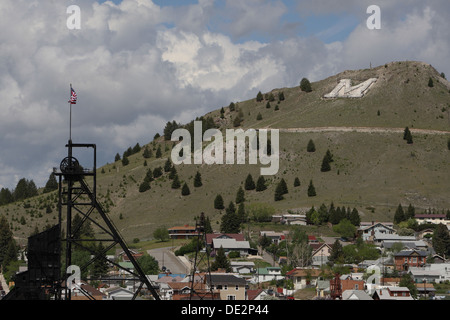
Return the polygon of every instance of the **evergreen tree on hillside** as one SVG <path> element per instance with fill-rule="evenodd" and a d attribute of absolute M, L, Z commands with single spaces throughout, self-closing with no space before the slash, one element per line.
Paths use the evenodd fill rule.
<path fill-rule="evenodd" d="M 432 78 L 430 76 L 428 83 L 428 87 L 431 87 L 429 88 L 434 87 L 434 83 Z"/>
<path fill-rule="evenodd" d="M 224 202 L 222 196 L 219 194 L 218 194 L 215 199 L 214 202 L 214 208 L 219 210 L 223 210 L 224 208 Z"/>
<path fill-rule="evenodd" d="M 183 185 L 181 193 L 184 196 L 186 196 L 190 194 L 190 190 L 186 182 Z"/>
<path fill-rule="evenodd" d="M 145 148 L 143 153 L 143 157 L 146 159 L 151 158 L 152 156 L 152 152 L 150 148 L 146 147 Z"/>
<path fill-rule="evenodd" d="M 170 157 L 168 158 L 167 159 L 164 166 L 164 172 L 170 172 L 172 165 L 172 163 Z"/>
<path fill-rule="evenodd" d="M 119 154 L 118 152 L 115 157 L 115 162 L 122 160 L 121 159 L 120 155 Z"/>
<path fill-rule="evenodd" d="M 259 91 L 256 97 L 256 101 L 259 102 L 260 102 L 264 99 L 262 94 L 261 91 Z"/>
<path fill-rule="evenodd" d="M 172 166 L 172 167 L 169 174 L 169 179 L 172 180 L 173 180 L 176 175 L 177 175 L 177 171 L 175 167 L 176 166 Z"/>
<path fill-rule="evenodd" d="M 2 188 L 0 191 L 0 206 L 3 205 L 10 203 L 14 201 L 12 192 L 7 188 Z"/>
<path fill-rule="evenodd" d="M 321 172 L 327 172 L 331 170 L 330 162 L 329 161 L 329 157 L 326 155 L 325 155 L 322 161 L 321 170 Z"/>
<path fill-rule="evenodd" d="M 316 150 L 315 144 L 314 143 L 312 139 L 310 139 L 307 146 L 307 152 L 315 152 Z"/>
<path fill-rule="evenodd" d="M 288 188 L 286 183 L 283 177 L 280 181 L 281 189 L 281 190 L 283 194 L 283 195 L 288 193 Z"/>
<path fill-rule="evenodd" d="M 171 121 L 173 122 L 168 121 L 164 129 L 164 138 L 167 142 L 167 140 L 171 140 L 172 132 L 179 128 L 179 124 L 176 123 L 176 121 Z"/>
<path fill-rule="evenodd" d="M 255 184 L 251 174 L 248 174 L 248 175 L 245 182 L 245 190 L 254 190 L 255 188 Z"/>
<path fill-rule="evenodd" d="M 307 193 L 308 197 L 312 197 L 316 196 L 316 191 L 312 181 L 311 179 L 309 184 Z"/>
<path fill-rule="evenodd" d="M 350 221 L 353 225 L 358 227 L 359 226 L 361 221 L 359 213 L 357 209 L 355 208 L 354 207 L 350 214 L 349 219 Z"/>
<path fill-rule="evenodd" d="M 403 209 L 403 207 L 399 204 L 394 215 L 394 222 L 395 224 L 399 224 L 400 222 L 405 221 L 405 215 Z"/>
<path fill-rule="evenodd" d="M 158 145 L 158 147 L 156 153 L 156 158 L 161 158 L 162 156 L 161 145 Z"/>
<path fill-rule="evenodd" d="M 298 177 L 296 177 L 294 181 L 294 187 L 297 187 L 301 185 L 300 181 Z"/>
<path fill-rule="evenodd" d="M 139 192 L 143 193 L 144 192 L 148 190 L 150 190 L 151 187 L 149 181 L 145 180 L 140 184 L 139 188 Z"/>
<path fill-rule="evenodd" d="M 311 92 L 312 90 L 311 84 L 309 80 L 307 78 L 303 78 L 300 83 L 300 89 L 305 92 Z"/>
<path fill-rule="evenodd" d="M 11 242 L 14 241 L 13 234 L 13 233 L 10 228 L 9 224 L 5 217 L 2 214 L 0 217 L 0 264 L 1 268 L 6 266 L 5 261 L 5 256 L 7 255 L 8 247 L 9 247 Z"/>
<path fill-rule="evenodd" d="M 47 182 L 44 188 L 43 192 L 46 193 L 53 191 L 58 189 L 58 183 L 54 174 L 55 173 L 51 173 Z"/>
<path fill-rule="evenodd" d="M 128 158 L 125 154 L 122 159 L 122 164 L 123 166 L 127 166 L 129 163 L 129 162 Z"/>
<path fill-rule="evenodd" d="M 404 134 L 403 139 L 407 141 L 408 144 L 412 144 L 413 142 L 412 134 L 411 133 L 408 127 L 406 127 L 404 131 Z"/>
<path fill-rule="evenodd" d="M 194 178 L 194 187 L 201 187 L 202 185 L 202 180 L 201 175 L 199 171 L 198 170 Z"/>
<path fill-rule="evenodd" d="M 408 208 L 405 214 L 405 220 L 412 219 L 414 219 L 415 215 L 415 210 L 414 206 L 411 205 L 413 204 L 409 204 Z"/>
<path fill-rule="evenodd" d="M 177 174 L 176 174 L 173 179 L 171 187 L 173 189 L 177 189 L 181 187 L 181 183 L 180 182 Z"/>
<path fill-rule="evenodd" d="M 236 203 L 239 204 L 244 202 L 245 200 L 245 196 L 243 188 L 240 186 L 237 192 L 236 197 Z"/>
<path fill-rule="evenodd" d="M 344 254 L 342 246 L 338 239 L 336 239 L 334 243 L 331 247 L 330 255 L 328 258 L 329 261 L 333 263 L 340 261 L 343 257 Z"/>
<path fill-rule="evenodd" d="M 267 188 L 265 183 L 266 183 L 264 176 L 260 176 L 257 181 L 256 186 L 256 191 L 258 191 L 258 192 L 266 190 L 266 188 Z"/>

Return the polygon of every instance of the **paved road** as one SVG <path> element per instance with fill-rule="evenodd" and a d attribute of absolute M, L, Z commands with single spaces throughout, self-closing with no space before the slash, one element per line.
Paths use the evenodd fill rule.
<path fill-rule="evenodd" d="M 172 274 L 189 274 L 190 268 L 177 257 L 174 254 L 171 250 L 172 247 L 166 247 L 164 248 L 159 248 L 146 251 L 157 260 L 161 269 L 164 265 L 168 269 L 169 269 Z"/>

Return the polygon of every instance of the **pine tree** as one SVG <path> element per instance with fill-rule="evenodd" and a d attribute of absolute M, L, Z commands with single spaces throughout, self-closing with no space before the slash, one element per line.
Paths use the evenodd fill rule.
<path fill-rule="evenodd" d="M 394 215 L 394 222 L 395 224 L 399 224 L 401 222 L 405 220 L 405 215 L 403 209 L 403 207 L 399 204 L 396 211 Z"/>
<path fill-rule="evenodd" d="M 406 127 L 404 131 L 404 134 L 403 139 L 407 141 L 408 144 L 412 144 L 413 142 L 412 134 L 411 133 L 408 127 Z"/>
<path fill-rule="evenodd" d="M 309 80 L 307 78 L 303 78 L 300 83 L 300 89 L 305 92 L 311 92 L 312 90 L 311 84 Z"/>
<path fill-rule="evenodd" d="M 271 106 L 270 102 L 268 102 L 267 101 L 266 106 L 267 109 L 271 108 Z"/>
<path fill-rule="evenodd" d="M 357 209 L 355 208 L 354 207 L 350 214 L 349 219 L 351 223 L 355 226 L 359 226 L 361 221 L 359 213 Z"/>
<path fill-rule="evenodd" d="M 122 164 L 123 166 L 127 166 L 129 163 L 129 162 L 128 158 L 125 154 L 122 159 Z"/>
<path fill-rule="evenodd" d="M 316 191 L 312 181 L 311 179 L 308 187 L 308 192 L 307 190 L 308 197 L 312 197 L 316 196 Z"/>
<path fill-rule="evenodd" d="M 261 113 L 258 113 L 257 118 L 256 116 L 256 120 L 259 120 L 257 121 L 262 120 L 262 116 Z"/>
<path fill-rule="evenodd" d="M 200 187 L 202 186 L 202 182 L 201 175 L 199 171 L 198 170 L 194 178 L 194 187 Z"/>
<path fill-rule="evenodd" d="M 176 174 L 173 179 L 171 187 L 172 189 L 176 189 L 180 188 L 181 185 L 179 179 L 178 175 Z"/>
<path fill-rule="evenodd" d="M 244 202 L 245 200 L 245 196 L 243 188 L 240 186 L 237 192 L 236 197 L 236 203 L 239 204 Z"/>
<path fill-rule="evenodd" d="M 47 182 L 44 188 L 43 192 L 46 193 L 53 191 L 58 189 L 58 183 L 54 174 L 55 173 L 51 173 Z"/>
<path fill-rule="evenodd" d="M 108 272 L 108 264 L 106 258 L 106 254 L 105 249 L 101 241 L 100 241 L 98 245 L 95 248 L 95 259 L 93 263 L 92 269 L 91 271 L 94 277 L 98 278 L 99 277 L 105 276 Z"/>
<path fill-rule="evenodd" d="M 170 172 L 172 165 L 172 161 L 171 163 L 170 157 L 168 158 L 167 159 L 164 166 L 164 172 Z"/>
<path fill-rule="evenodd" d="M 312 139 L 310 139 L 307 146 L 307 152 L 315 152 L 316 150 L 315 144 L 314 143 Z"/>
<path fill-rule="evenodd" d="M 321 168 L 321 172 L 327 172 L 331 170 L 331 168 L 329 162 L 329 157 L 326 155 L 325 155 L 322 162 Z"/>
<path fill-rule="evenodd" d="M 161 158 L 162 156 L 161 145 L 158 145 L 158 148 L 156 152 L 156 158 Z"/>
<path fill-rule="evenodd" d="M 246 220 L 246 215 L 244 202 L 241 202 L 238 207 L 237 213 L 240 223 L 244 223 Z"/>
<path fill-rule="evenodd" d="M 264 176 L 260 176 L 257 181 L 256 186 L 256 191 L 258 191 L 258 192 L 266 190 L 266 188 L 267 188 L 265 183 L 266 183 Z"/>
<path fill-rule="evenodd" d="M 144 192 L 150 189 L 151 188 L 150 183 L 146 180 L 145 180 L 140 184 L 139 188 L 139 192 L 143 193 Z"/>
<path fill-rule="evenodd" d="M 151 149 L 150 149 L 147 147 L 146 146 L 143 153 L 143 157 L 146 159 L 150 158 L 152 157 L 152 153 Z"/>
<path fill-rule="evenodd" d="M 115 162 L 122 160 L 121 159 L 120 155 L 119 154 L 118 152 L 115 157 Z"/>
<path fill-rule="evenodd" d="M 229 261 L 225 254 L 225 252 L 222 246 L 217 250 L 216 256 L 214 261 L 211 265 L 211 269 L 212 271 L 216 271 L 219 269 L 223 269 L 227 272 L 231 272 L 231 266 Z"/>
<path fill-rule="evenodd" d="M 331 247 L 330 255 L 328 258 L 329 261 L 334 263 L 339 261 L 343 256 L 343 249 L 341 244 L 337 238 L 334 243 Z"/>
<path fill-rule="evenodd" d="M 259 102 L 260 102 L 264 99 L 262 94 L 261 91 L 259 91 L 256 97 L 256 101 Z"/>
<path fill-rule="evenodd" d="M 298 177 L 296 177 L 294 181 L 294 187 L 297 187 L 301 185 L 300 181 Z"/>
<path fill-rule="evenodd" d="M 432 78 L 430 76 L 428 84 L 429 87 L 434 87 L 434 83 Z"/>
<path fill-rule="evenodd" d="M 230 200 L 228 207 L 226 209 L 226 213 L 228 214 L 232 214 L 236 213 L 236 208 L 233 202 L 231 201 Z"/>
<path fill-rule="evenodd" d="M 248 174 L 248 175 L 245 182 L 245 190 L 254 190 L 255 188 L 255 184 L 253 179 L 251 175 L 252 174 Z"/>
<path fill-rule="evenodd" d="M 447 257 L 450 253 L 450 236 L 449 232 L 447 228 L 444 224 L 438 224 L 435 229 L 433 235 L 432 239 L 432 243 L 433 247 L 437 254 Z"/>
<path fill-rule="evenodd" d="M 214 208 L 219 210 L 223 210 L 224 208 L 224 204 L 222 196 L 219 194 L 218 194 L 215 199 L 214 202 Z"/>
<path fill-rule="evenodd" d="M 170 180 L 175 179 L 173 178 L 177 175 L 177 171 L 175 167 L 175 166 L 172 166 L 172 167 L 169 174 L 169 178 Z"/>
<path fill-rule="evenodd" d="M 281 183 L 278 183 L 275 190 L 274 199 L 276 201 L 280 201 L 284 199 L 283 186 L 282 187 Z"/>
<path fill-rule="evenodd" d="M 411 205 L 413 204 L 409 204 L 407 211 L 405 214 L 405 220 L 412 219 L 414 219 L 415 215 L 415 210 L 414 206 Z"/>
<path fill-rule="evenodd" d="M 190 194 L 190 190 L 186 182 L 183 185 L 181 193 L 184 196 L 186 196 Z"/>
<path fill-rule="evenodd" d="M 280 181 L 281 189 L 281 190 L 283 193 L 283 195 L 288 193 L 288 188 L 286 183 L 283 177 Z"/>

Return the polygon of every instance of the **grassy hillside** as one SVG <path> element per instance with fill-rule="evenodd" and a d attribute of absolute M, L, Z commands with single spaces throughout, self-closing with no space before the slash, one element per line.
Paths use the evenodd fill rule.
<path fill-rule="evenodd" d="M 280 168 L 276 176 L 266 176 L 267 189 L 263 192 L 245 191 L 246 205 L 253 203 L 265 203 L 275 208 L 277 212 L 303 212 L 311 207 L 333 202 L 337 206 L 356 207 L 365 221 L 375 220 L 392 221 L 395 210 L 399 203 L 407 206 L 411 203 L 419 210 L 429 208 L 450 209 L 450 199 L 448 195 L 450 176 L 450 151 L 446 145 L 450 135 L 450 84 L 429 65 L 418 62 L 395 62 L 372 69 L 347 71 L 312 84 L 313 92 L 303 92 L 297 87 L 272 90 L 275 99 L 267 109 L 267 100 L 256 102 L 255 98 L 238 102 L 236 112 L 224 107 L 224 119 L 220 118 L 220 108 L 207 115 L 215 118 L 221 129 L 232 128 L 234 118 L 241 114 L 243 128 L 280 128 Z M 225 205 L 234 200 L 239 186 L 244 187 L 245 178 L 250 173 L 256 182 L 260 174 L 260 165 L 176 165 L 181 184 L 187 183 L 192 194 L 182 197 L 180 189 L 173 189 L 167 173 L 151 183 L 151 189 L 143 193 L 139 192 L 139 186 L 149 168 L 163 167 L 174 143 L 161 138 L 144 145 L 153 151 L 153 157 L 145 160 L 141 151 L 129 157 L 130 163 L 124 167 L 120 161 L 98 168 L 98 198 L 124 237 L 130 242 L 133 238 L 149 239 L 157 227 L 195 223 L 193 218 L 204 212 L 212 221 L 213 228 L 218 229 L 222 213 L 212 205 L 217 194 L 223 195 Z M 0 212 L 9 219 L 17 237 L 24 238 L 37 226 L 41 229 L 44 225 L 57 223 L 56 195 L 53 193 L 1 207 Z M 322 100 L 323 95 L 331 91 L 340 79 L 351 78 L 355 84 L 377 76 L 378 81 L 364 98 Z M 286 129 L 315 127 L 373 127 L 386 128 L 381 131 L 334 130 L 294 132 Z M 275 186 L 282 177 L 286 180 L 289 192 L 282 201 L 274 201 Z M 329 148 L 334 157 L 330 172 L 320 172 L 322 159 Z M 412 128 L 414 144 L 406 144 L 401 131 L 407 126 Z M 316 197 L 307 197 L 307 187 L 311 179 L 318 193 Z M 201 172 L 203 185 L 196 189 L 192 182 L 197 171 Z M 317 147 L 314 153 L 306 152 L 306 145 L 311 138 Z M 163 156 L 155 159 L 157 145 L 161 145 Z M 278 92 L 283 92 L 286 100 L 278 102 Z M 297 176 L 302 184 L 294 189 L 293 183 Z M 437 130 L 442 132 L 415 131 L 414 129 Z M 46 207 L 53 206 L 52 213 L 46 213 Z M 430 76 L 435 86 L 427 86 Z M 256 120 L 259 113 L 263 120 Z M 26 223 L 20 222 L 22 215 Z"/>

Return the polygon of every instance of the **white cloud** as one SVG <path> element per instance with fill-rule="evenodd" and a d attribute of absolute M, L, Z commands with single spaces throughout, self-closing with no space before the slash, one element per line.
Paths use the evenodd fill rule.
<path fill-rule="evenodd" d="M 281 1 L 258 0 L 225 2 L 222 6 L 211 0 L 202 0 L 195 4 L 176 7 L 160 7 L 149 0 L 124 0 L 118 5 L 108 2 L 99 4 L 90 0 L 76 0 L 81 9 L 81 30 L 69 30 L 66 26 L 66 8 L 74 1 L 1 0 L 0 5 L 0 87 L 0 143 L 3 151 L 0 157 L 0 185 L 13 187 L 18 177 L 33 178 L 39 186 L 46 182 L 51 167 L 57 166 L 64 155 L 68 134 L 68 100 L 70 82 L 78 93 L 79 103 L 73 107 L 73 138 L 98 144 L 99 164 L 112 160 L 115 154 L 136 143 L 147 143 L 170 120 L 185 122 L 229 103 L 254 97 L 259 90 L 267 91 L 277 87 L 297 85 L 302 77 L 318 80 L 348 68 L 367 67 L 370 61 L 381 64 L 394 59 L 422 59 L 450 75 L 448 59 L 450 36 L 448 3 L 441 0 L 427 6 L 416 0 L 402 12 L 400 3 L 382 1 L 383 30 L 371 32 L 365 26 L 365 3 L 353 0 L 335 9 L 336 1 L 299 2 L 302 12 L 322 13 L 347 10 L 361 17 L 361 23 L 345 41 L 325 44 L 316 37 L 304 38 L 285 33 L 287 25 L 283 19 L 289 8 Z M 257 41 L 260 34 L 266 39 L 265 43 Z"/>

